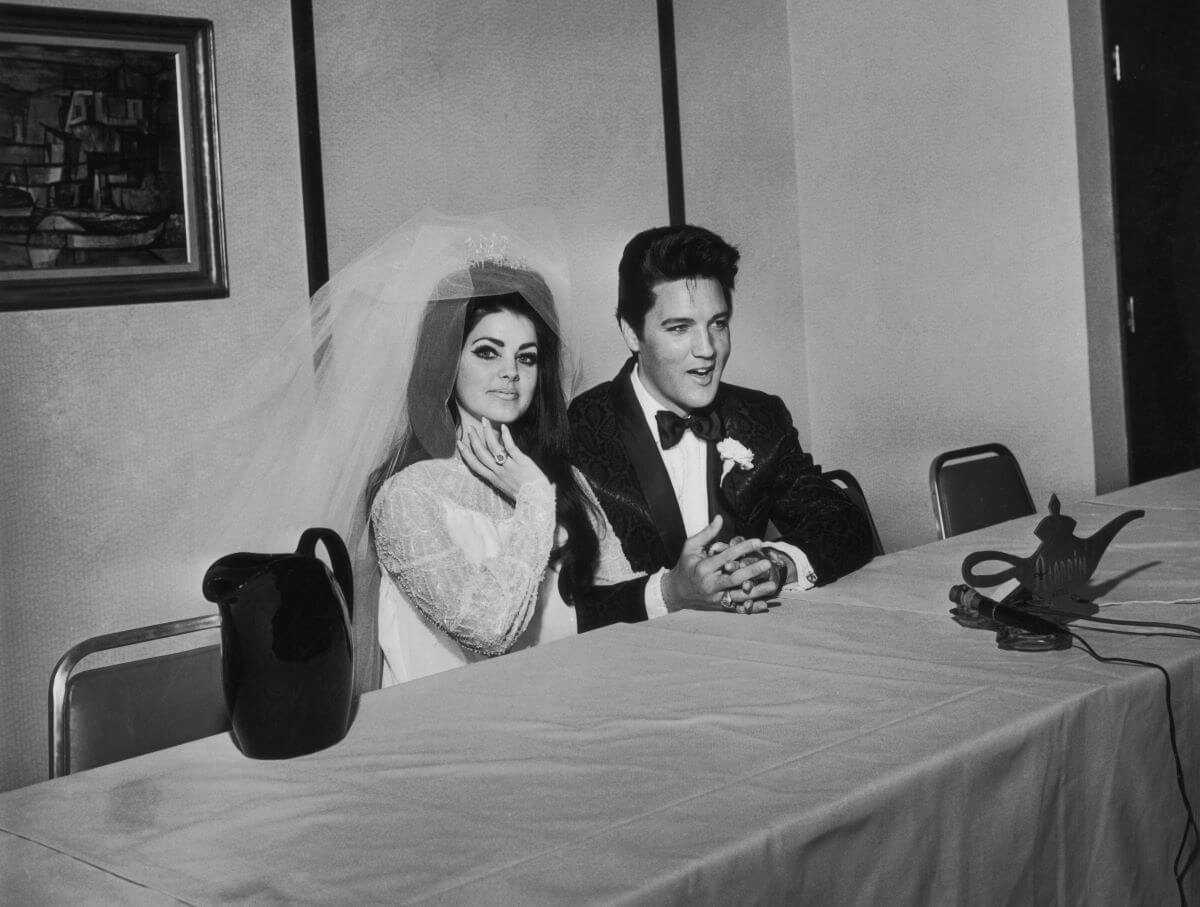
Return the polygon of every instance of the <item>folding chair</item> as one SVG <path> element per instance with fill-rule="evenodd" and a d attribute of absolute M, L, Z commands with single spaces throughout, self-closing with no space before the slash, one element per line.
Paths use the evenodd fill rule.
<path fill-rule="evenodd" d="M 210 645 L 78 672 L 74 669 L 82 659 L 95 653 L 199 631 L 221 628 L 220 614 L 157 624 L 93 637 L 70 648 L 54 667 L 49 688 L 49 750 L 51 779 L 229 730 L 229 718 L 224 698 L 220 645 Z"/>
<path fill-rule="evenodd" d="M 861 486 L 852 474 L 845 470 L 826 470 L 822 474 L 843 489 L 866 516 L 871 530 L 874 554 L 879 556 L 885 553 L 870 509 Z"/>
<path fill-rule="evenodd" d="M 934 514 L 939 538 L 946 538 L 1008 520 L 1035 513 L 1036 509 L 1017 460 L 1008 448 L 998 443 L 989 443 L 949 451 L 936 456 L 930 465 L 929 480 Z"/>

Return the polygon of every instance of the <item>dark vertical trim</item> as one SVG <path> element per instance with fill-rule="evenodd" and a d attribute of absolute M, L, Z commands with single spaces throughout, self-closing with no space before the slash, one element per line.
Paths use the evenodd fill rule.
<path fill-rule="evenodd" d="M 673 0 L 657 0 L 659 43 L 668 198 L 670 225 L 681 225 L 686 223 L 685 214 L 678 85 L 673 7 Z"/>
<path fill-rule="evenodd" d="M 314 25 L 312 0 L 291 0 L 301 177 L 307 254 L 309 293 L 313 294 L 329 279 L 329 268 L 319 121 Z"/>
<path fill-rule="evenodd" d="M 1130 484 L 1135 473 L 1132 404 L 1129 341 L 1126 329 L 1125 292 L 1125 276 L 1121 263 L 1121 237 L 1120 186 L 1118 176 L 1118 151 L 1116 130 L 1117 104 L 1117 85 L 1114 76 L 1112 51 L 1118 42 L 1114 20 L 1118 18 L 1118 0 L 1102 0 L 1100 7 L 1102 66 L 1104 70 L 1105 99 L 1107 114 L 1107 130 L 1113 225 L 1113 252 L 1116 269 L 1117 310 L 1125 433 L 1126 483 Z"/>

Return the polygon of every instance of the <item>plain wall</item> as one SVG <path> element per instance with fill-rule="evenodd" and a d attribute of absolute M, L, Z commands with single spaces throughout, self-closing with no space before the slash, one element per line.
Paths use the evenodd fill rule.
<path fill-rule="evenodd" d="M 627 354 L 615 320 L 617 263 L 624 244 L 637 230 L 668 221 L 656 15 L 652 4 L 563 4 L 557 0 L 414 0 L 410 2 L 316 0 L 315 11 L 319 95 L 331 265 L 340 268 L 373 241 L 427 205 L 454 216 L 534 205 L 552 213 L 566 250 L 573 290 L 567 317 L 582 348 L 584 371 L 581 389 L 613 376 Z"/>
<path fill-rule="evenodd" d="M 724 379 L 778 394 L 786 402 L 805 447 L 810 441 L 809 404 L 795 142 L 787 12 L 783 0 L 710 0 L 674 4 L 686 214 L 689 221 L 711 228 L 739 247 L 741 255 L 732 326 L 733 350 Z"/>
<path fill-rule="evenodd" d="M 231 296 L 227 299 L 0 313 L 0 615 L 0 790 L 42 780 L 47 774 L 46 690 L 53 664 L 68 647 L 91 635 L 211 612 L 216 608 L 200 596 L 200 581 L 212 551 L 210 541 L 184 526 L 211 506 L 213 517 L 223 507 L 221 464 L 195 464 L 186 439 L 190 428 L 230 402 L 221 388 L 281 320 L 308 307 L 289 5 L 287 0 L 168 2 L 161 0 L 122 0 L 120 10 L 208 18 L 214 21 L 217 89 Z M 113 10 L 113 2 L 65 0 L 42 5 Z M 230 448 L 246 447 L 254 439 L 232 438 Z M 164 488 L 178 488 L 177 498 L 164 498 Z"/>
<path fill-rule="evenodd" d="M 1008 444 L 1023 465 L 1037 506 L 1044 511 L 1051 491 L 1069 502 L 1096 490 L 1096 413 L 1114 404 L 1092 392 L 1113 396 L 1120 388 L 1091 378 L 1094 369 L 1120 371 L 1110 345 L 1090 341 L 1080 182 L 1095 188 L 1097 163 L 1086 159 L 1080 171 L 1079 148 L 1095 150 L 1096 88 L 1084 89 L 1086 142 L 1077 135 L 1071 28 L 1067 4 L 1030 0 L 994 5 L 931 0 L 845 4 L 837 0 L 788 0 L 812 444 L 824 463 L 851 469 L 865 486 L 886 548 L 906 547 L 935 538 L 926 476 L 930 461 L 939 451 L 993 440 Z M 1102 273 L 1111 266 L 1111 214 L 1096 194 L 1089 201 L 1094 301 L 1096 314 L 1115 301 Z M 1118 470 L 1110 456 L 1104 467 L 1107 488 Z M 1110 240 L 1105 250 L 1103 232 L 1106 215 Z"/>

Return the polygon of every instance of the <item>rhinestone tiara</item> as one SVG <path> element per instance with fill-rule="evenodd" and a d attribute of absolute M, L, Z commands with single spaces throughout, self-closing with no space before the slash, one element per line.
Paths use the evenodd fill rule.
<path fill-rule="evenodd" d="M 471 237 L 466 240 L 468 266 L 473 267 L 491 264 L 527 270 L 528 266 L 527 259 L 509 256 L 509 240 L 507 236 L 494 233 Z"/>

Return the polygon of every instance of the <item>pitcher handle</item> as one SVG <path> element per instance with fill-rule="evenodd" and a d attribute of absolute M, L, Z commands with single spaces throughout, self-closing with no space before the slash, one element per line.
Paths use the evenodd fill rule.
<path fill-rule="evenodd" d="M 318 541 L 323 542 L 332 564 L 334 576 L 342 590 L 349 615 L 353 619 L 353 593 L 354 586 L 351 562 L 346 546 L 336 531 L 328 528 L 314 527 L 303 531 L 296 550 L 296 554 L 315 557 L 315 546 Z"/>
<path fill-rule="evenodd" d="M 1007 581 L 1018 577 L 1018 569 L 1024 564 L 1023 560 L 1012 555 L 997 551 L 988 550 L 973 552 L 964 559 L 962 566 L 962 575 L 965 582 L 972 587 L 989 587 L 999 585 Z M 982 574 L 974 573 L 972 569 L 975 565 L 987 561 L 999 561 L 1010 564 L 1008 568 L 992 574 Z"/>

